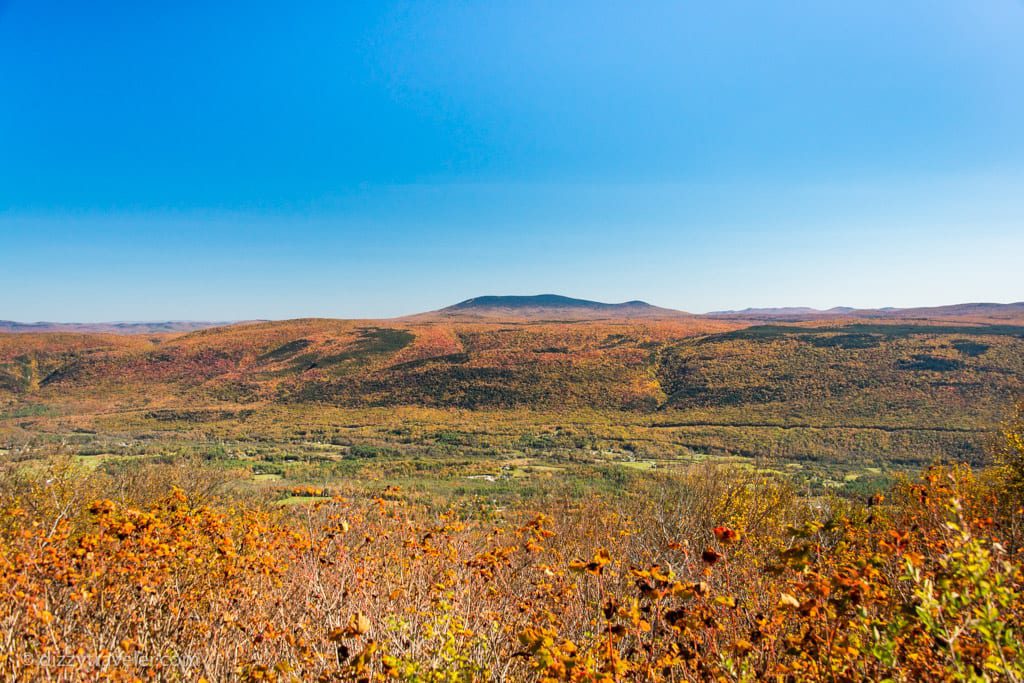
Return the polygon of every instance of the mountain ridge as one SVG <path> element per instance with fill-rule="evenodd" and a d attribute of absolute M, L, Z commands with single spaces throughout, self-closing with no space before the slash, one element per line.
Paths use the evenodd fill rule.
<path fill-rule="evenodd" d="M 459 318 L 475 318 L 479 319 L 507 317 L 513 319 L 548 319 L 552 317 L 572 319 L 627 318 L 666 318 L 693 317 L 691 313 L 655 306 L 639 299 L 618 303 L 609 303 L 554 294 L 538 294 L 534 295 L 486 295 L 471 298 L 438 310 L 412 316 L 420 319 L 435 317 L 446 319 Z"/>
<path fill-rule="evenodd" d="M 1008 303 L 975 302 L 928 307 L 859 309 L 842 305 L 823 310 L 810 307 L 754 307 L 736 310 L 721 310 L 698 314 L 657 306 L 641 300 L 609 303 L 554 294 L 532 295 L 486 295 L 470 298 L 437 310 L 396 317 L 391 320 L 429 321 L 434 320 L 522 321 L 664 319 L 717 320 L 752 323 L 767 321 L 788 322 L 806 322 L 820 320 L 878 319 L 883 320 L 918 319 L 949 319 L 983 322 L 1024 322 L 1024 301 Z M 250 323 L 283 322 L 288 320 L 208 321 L 182 320 L 137 322 L 124 321 L 84 323 L 72 322 L 24 322 L 0 320 L 0 333 L 34 333 L 177 334 Z M 326 320 L 345 320 L 340 318 L 322 318 Z"/>
<path fill-rule="evenodd" d="M 513 307 L 524 306 L 544 306 L 590 308 L 613 308 L 627 306 L 656 308 L 649 303 L 639 300 L 635 300 L 619 303 L 607 303 L 555 294 L 540 294 L 538 295 L 487 295 L 471 298 L 445 308 L 445 310 L 495 306 Z"/>

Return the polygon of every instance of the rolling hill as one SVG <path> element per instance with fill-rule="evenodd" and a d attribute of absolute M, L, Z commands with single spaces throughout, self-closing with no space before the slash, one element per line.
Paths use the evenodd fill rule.
<path fill-rule="evenodd" d="M 335 411 L 416 409 L 477 412 L 486 421 L 512 421 L 511 415 L 554 415 L 584 430 L 609 430 L 618 423 L 636 438 L 674 448 L 796 458 L 878 458 L 926 460 L 939 454 L 980 459 L 987 436 L 1024 392 L 1024 325 L 975 323 L 976 310 L 957 320 L 835 318 L 814 323 L 752 322 L 668 312 L 639 302 L 607 304 L 555 297 L 479 297 L 432 314 L 380 321 L 305 319 L 208 328 L 186 333 L 146 335 L 64 333 L 0 334 L 0 434 L 106 430 L 131 423 L 133 431 L 222 422 L 240 414 L 263 416 L 244 422 L 248 435 L 301 433 Z M 510 425 L 512 432 L 534 428 Z"/>

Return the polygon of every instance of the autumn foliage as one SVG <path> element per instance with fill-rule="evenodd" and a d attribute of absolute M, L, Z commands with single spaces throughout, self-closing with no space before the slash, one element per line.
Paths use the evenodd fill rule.
<path fill-rule="evenodd" d="M 431 509 L 390 488 L 375 499 L 328 499 L 288 508 L 213 498 L 203 501 L 177 487 L 155 500 L 104 498 L 110 483 L 58 462 L 42 477 L 7 479 L 0 517 L 0 669 L 3 679 L 126 680 L 540 680 L 544 681 L 1017 679 L 1024 674 L 1024 652 L 1019 637 L 1024 611 L 1020 515 L 993 474 L 976 475 L 966 468 L 938 469 L 861 504 L 832 500 L 810 504 L 777 479 L 710 467 L 659 480 L 619 500 L 549 501 L 544 510 Z"/>

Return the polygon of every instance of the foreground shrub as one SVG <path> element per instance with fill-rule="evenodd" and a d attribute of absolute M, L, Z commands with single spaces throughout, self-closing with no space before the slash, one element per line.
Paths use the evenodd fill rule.
<path fill-rule="evenodd" d="M 65 462 L 33 482 L 8 488 L 0 513 L 0 676 L 15 680 L 234 680 L 529 680 L 558 681 L 763 680 L 1018 680 L 1024 673 L 1020 636 L 1024 610 L 1018 511 L 1008 503 L 999 478 L 976 475 L 966 468 L 935 469 L 863 504 L 797 497 L 784 481 L 729 469 L 702 467 L 681 476 L 647 480 L 622 500 L 550 501 L 545 507 L 471 516 L 458 506 L 436 513 L 390 488 L 375 500 L 323 499 L 295 509 L 197 498 L 177 487 L 148 502 L 107 500 L 88 474 L 69 470 Z"/>

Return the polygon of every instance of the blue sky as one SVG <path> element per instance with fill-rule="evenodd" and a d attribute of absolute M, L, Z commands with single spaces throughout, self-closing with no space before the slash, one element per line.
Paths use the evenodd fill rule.
<path fill-rule="evenodd" d="M 1017 0 L 899 2 L 648 3 L 450 2 L 75 2 L 0 0 L 0 320 L 121 320 L 389 316 L 435 308 L 479 294 L 554 292 L 609 301 L 636 299 L 696 312 L 750 306 L 900 306 L 1024 299 L 1024 3 Z"/>

